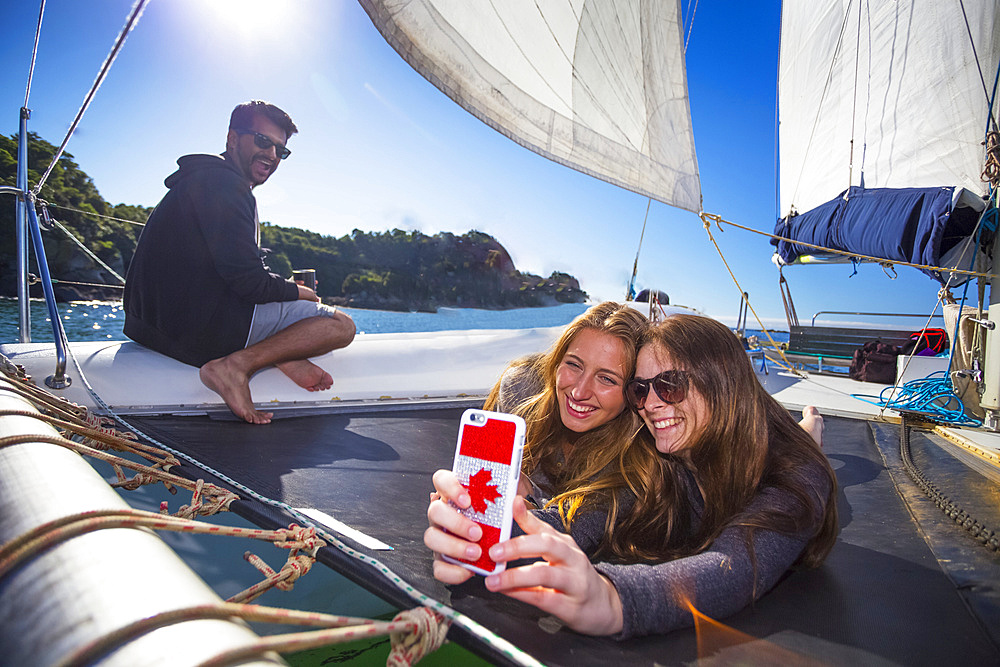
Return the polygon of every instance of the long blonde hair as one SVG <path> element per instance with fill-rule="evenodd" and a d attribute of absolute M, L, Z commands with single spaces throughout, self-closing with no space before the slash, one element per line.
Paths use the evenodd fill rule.
<path fill-rule="evenodd" d="M 511 366 L 528 366 L 530 374 L 538 377 L 542 383 L 541 389 L 512 409 L 525 419 L 527 427 L 523 469 L 529 475 L 540 469 L 554 484 L 554 497 L 550 503 L 558 508 L 567 528 L 581 509 L 600 506 L 609 508 L 604 539 L 598 553 L 606 552 L 616 557 L 625 557 L 630 550 L 613 528 L 619 519 L 621 494 L 628 491 L 636 493 L 635 481 L 643 471 L 658 467 L 656 452 L 637 440 L 636 435 L 643 426 L 637 415 L 626 407 L 609 422 L 579 435 L 564 461 L 562 446 L 571 432 L 561 422 L 556 391 L 556 377 L 559 366 L 576 336 L 584 330 L 593 330 L 613 336 L 622 343 L 624 380 L 629 380 L 634 373 L 636 355 L 639 343 L 649 326 L 648 320 L 636 309 L 613 302 L 604 302 L 590 308 L 571 323 L 547 353 L 516 361 Z M 501 383 L 497 383 L 484 405 L 488 409 L 495 409 L 499 399 Z"/>

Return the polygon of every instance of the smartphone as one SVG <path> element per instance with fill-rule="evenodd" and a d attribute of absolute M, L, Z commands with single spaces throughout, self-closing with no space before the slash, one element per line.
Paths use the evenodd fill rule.
<path fill-rule="evenodd" d="M 460 565 L 478 574 L 487 575 L 498 573 L 504 570 L 506 563 L 497 564 L 488 557 L 488 550 L 492 545 L 509 538 L 512 524 L 512 504 L 517 492 L 526 429 L 524 420 L 518 416 L 469 408 L 461 417 L 453 471 L 472 497 L 471 507 L 460 512 L 480 525 L 484 534 L 479 543 L 482 548 L 482 556 L 475 562 L 443 557 L 450 562 Z"/>

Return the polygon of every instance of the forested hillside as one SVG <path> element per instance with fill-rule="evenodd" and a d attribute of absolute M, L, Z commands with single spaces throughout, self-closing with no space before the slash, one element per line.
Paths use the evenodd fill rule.
<path fill-rule="evenodd" d="M 262 222 L 262 245 L 269 250 L 265 260 L 273 272 L 289 277 L 293 268 L 315 268 L 319 294 L 327 302 L 356 307 L 402 310 L 433 310 L 440 306 L 503 308 L 549 305 L 554 302 L 583 302 L 586 296 L 573 276 L 556 272 L 546 278 L 518 271 L 504 247 L 491 236 L 474 230 L 458 236 L 447 232 L 433 235 L 399 230 L 372 233 L 358 230 L 339 238 Z M 58 299 L 120 299 L 121 289 L 100 285 L 120 285 L 114 273 L 124 277 L 143 223 L 152 209 L 124 204 L 112 206 L 101 197 L 91 178 L 74 162 L 71 155 L 65 152 L 41 191 L 40 199 L 47 204 L 49 214 L 58 224 L 42 233 Z M 0 202 L 0 295 L 16 296 L 15 215 L 14 198 L 8 195 Z M 37 183 L 55 152 L 55 147 L 31 132 L 29 143 L 29 184 Z M 17 137 L 0 136 L 0 185 L 16 185 Z M 87 256 L 78 243 L 91 250 L 108 268 Z M 42 295 L 38 285 L 34 285 L 32 295 Z M 32 271 L 36 273 L 32 251 Z"/>

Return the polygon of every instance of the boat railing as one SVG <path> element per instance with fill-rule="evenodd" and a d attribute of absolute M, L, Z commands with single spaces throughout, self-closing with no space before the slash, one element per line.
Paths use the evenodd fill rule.
<path fill-rule="evenodd" d="M 18 268 L 19 337 L 21 343 L 31 342 L 30 329 L 30 308 L 28 290 L 28 270 L 27 239 L 30 232 L 43 291 L 52 327 L 56 350 L 56 367 L 53 375 L 45 378 L 45 384 L 51 388 L 61 389 L 71 385 L 71 379 L 66 375 L 67 351 L 68 345 L 55 297 L 35 206 L 35 195 L 27 188 L 27 122 L 30 112 L 22 107 L 20 119 L 17 187 L 4 186 L 0 192 L 14 194 L 17 200 L 16 233 Z"/>
<path fill-rule="evenodd" d="M 832 368 L 847 368 L 851 365 L 855 352 L 870 341 L 877 340 L 901 347 L 910 341 L 911 332 L 919 327 L 915 325 L 909 329 L 880 327 L 873 324 L 844 323 L 839 326 L 825 325 L 816 325 L 816 319 L 822 315 L 837 315 L 858 316 L 867 318 L 882 317 L 901 318 L 928 322 L 927 314 L 890 313 L 847 311 L 819 311 L 813 317 L 810 325 L 790 325 L 788 342 L 783 347 L 786 358 L 792 359 L 794 363 L 804 363 L 811 367 L 816 367 L 818 373 L 831 372 Z"/>
<path fill-rule="evenodd" d="M 811 326 L 815 326 L 816 320 L 820 315 L 844 315 L 874 317 L 891 317 L 915 319 L 927 319 L 929 315 L 925 314 L 891 313 L 877 312 L 834 311 L 833 311 L 818 311 L 813 316 L 811 322 Z M 942 314 L 934 314 L 930 317 L 937 318 L 943 318 Z"/>

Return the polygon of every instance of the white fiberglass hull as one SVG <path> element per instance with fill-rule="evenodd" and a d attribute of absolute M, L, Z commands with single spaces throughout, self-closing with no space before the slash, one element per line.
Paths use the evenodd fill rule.
<path fill-rule="evenodd" d="M 312 359 L 335 378 L 332 390 L 311 393 L 299 387 L 275 368 L 264 369 L 252 378 L 250 388 L 256 403 L 269 409 L 294 408 L 335 408 L 341 404 L 376 403 L 422 400 L 464 400 L 485 396 L 509 361 L 523 355 L 546 350 L 560 333 L 563 327 L 518 330 L 483 330 L 359 335 L 349 347 Z M 201 383 L 197 369 L 131 342 L 71 342 L 70 349 L 90 385 L 103 401 L 118 414 L 160 413 L 202 413 L 228 410 L 217 394 Z M 0 344 L 0 353 L 21 366 L 40 384 L 56 369 L 52 344 Z M 70 401 L 99 410 L 71 360 L 66 366 L 71 386 L 54 392 Z"/>

